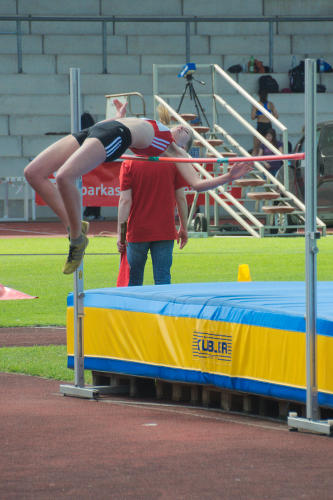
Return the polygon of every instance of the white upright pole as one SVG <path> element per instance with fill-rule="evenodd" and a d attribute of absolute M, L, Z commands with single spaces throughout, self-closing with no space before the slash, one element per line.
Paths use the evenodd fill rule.
<path fill-rule="evenodd" d="M 317 376 L 317 348 L 316 344 L 317 338 L 316 326 L 317 312 L 317 256 L 318 250 L 317 243 L 320 233 L 316 231 L 317 199 L 317 166 L 316 125 L 316 61 L 312 59 L 305 59 L 305 185 L 305 205 L 306 209 L 305 234 L 306 268 L 306 382 L 307 386 L 306 395 L 306 418 L 299 418 L 296 413 L 289 413 L 288 424 L 292 431 L 301 429 L 328 435 L 332 434 L 333 420 L 319 420 Z"/>
<path fill-rule="evenodd" d="M 83 336 L 84 330 L 84 292 L 83 269 L 83 259 L 74 276 L 74 347 L 74 385 L 60 384 L 60 392 L 64 395 L 85 398 L 96 398 L 102 393 L 107 394 L 117 392 L 117 389 L 107 386 L 85 386 L 84 375 L 84 340 Z M 70 68 L 70 93 L 71 115 L 71 133 L 78 132 L 81 128 L 80 119 L 81 115 L 80 108 L 80 100 L 81 96 L 80 87 L 80 68 Z M 77 181 L 77 186 L 81 194 L 81 217 L 82 215 L 82 176 Z"/>
<path fill-rule="evenodd" d="M 96 397 L 97 391 L 93 389 L 85 387 L 84 378 L 84 352 L 83 335 L 84 301 L 83 261 L 83 259 L 80 265 L 74 274 L 73 290 L 74 302 L 74 386 L 68 385 L 60 385 L 60 392 L 65 395 L 89 398 Z M 80 86 L 80 68 L 70 68 L 70 96 L 71 118 L 71 133 L 77 132 L 81 129 L 80 118 L 81 114 L 80 109 L 80 101 L 81 97 Z M 77 179 L 77 186 L 81 194 L 81 215 L 82 213 L 82 178 Z"/>
<path fill-rule="evenodd" d="M 83 335 L 83 318 L 84 314 L 83 293 L 84 289 L 83 272 L 83 259 L 80 265 L 74 274 L 74 280 L 73 285 L 74 293 L 74 376 L 75 386 L 84 387 L 84 358 Z M 71 133 L 76 133 L 81 129 L 80 116 L 81 116 L 80 105 L 81 92 L 80 89 L 80 68 L 70 68 L 70 89 L 71 111 Z M 82 214 L 82 177 L 78 178 L 76 183 L 80 193 L 81 199 L 81 216 Z"/>
<path fill-rule="evenodd" d="M 319 417 L 318 404 L 317 371 L 316 325 L 317 309 L 317 254 L 318 250 L 317 243 L 316 221 L 317 203 L 317 159 L 316 134 L 316 61 L 312 59 L 306 59 L 305 64 L 305 82 L 307 91 L 305 95 L 305 125 L 306 129 L 305 142 L 306 165 L 305 172 L 305 198 L 306 214 L 305 229 L 306 251 L 306 349 L 307 383 L 306 414 L 307 418 L 317 420 Z"/>

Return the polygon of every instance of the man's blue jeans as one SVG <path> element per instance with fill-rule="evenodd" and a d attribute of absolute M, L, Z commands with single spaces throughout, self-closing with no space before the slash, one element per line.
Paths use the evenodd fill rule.
<path fill-rule="evenodd" d="M 144 270 L 147 258 L 148 252 L 150 249 L 153 267 L 153 273 L 155 285 L 166 284 L 170 284 L 171 280 L 171 275 L 170 271 L 172 263 L 172 256 L 174 244 L 174 240 L 161 240 L 163 241 L 144 242 L 128 243 L 127 248 L 127 258 L 130 268 L 130 273 L 129 286 L 138 286 L 143 284 Z"/>

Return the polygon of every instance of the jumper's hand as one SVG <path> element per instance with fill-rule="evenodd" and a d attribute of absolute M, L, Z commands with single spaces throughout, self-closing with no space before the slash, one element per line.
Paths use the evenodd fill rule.
<path fill-rule="evenodd" d="M 118 100 L 119 99 L 115 99 L 114 98 L 113 103 L 117 111 L 116 116 L 116 118 L 121 118 L 126 116 L 128 101 L 127 101 L 123 103 Z"/>
<path fill-rule="evenodd" d="M 236 162 L 231 168 L 229 172 L 229 174 L 231 178 L 231 180 L 235 180 L 242 177 L 254 169 L 251 162 Z"/>

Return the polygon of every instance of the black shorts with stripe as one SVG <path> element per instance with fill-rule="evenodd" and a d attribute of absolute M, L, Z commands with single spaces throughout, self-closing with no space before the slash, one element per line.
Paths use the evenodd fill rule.
<path fill-rule="evenodd" d="M 72 134 L 81 146 L 86 138 L 97 138 L 103 145 L 105 149 L 106 155 L 105 161 L 108 162 L 112 161 L 118 158 L 130 147 L 132 140 L 131 133 L 129 129 L 121 123 L 113 120 L 105 122 L 98 123 L 88 128 Z"/>
<path fill-rule="evenodd" d="M 271 122 L 258 122 L 257 125 L 257 130 L 261 135 L 265 135 L 266 134 L 268 130 L 272 128 L 272 126 Z"/>

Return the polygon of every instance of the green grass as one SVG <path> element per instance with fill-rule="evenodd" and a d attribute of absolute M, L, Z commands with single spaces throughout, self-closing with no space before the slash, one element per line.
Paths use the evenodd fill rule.
<path fill-rule="evenodd" d="M 64 238 L 39 238 L 27 239 L 16 239 L 2 240 L 0 256 L 0 283 L 40 298 L 33 300 L 25 300 L 2 302 L 2 313 L 0 319 L 0 327 L 9 326 L 48 325 L 64 325 L 66 314 L 66 301 L 68 293 L 73 290 L 73 276 L 64 276 L 61 270 L 66 257 L 67 243 Z M 87 255 L 85 262 L 85 288 L 91 288 L 115 286 L 116 275 L 115 271 L 120 263 L 116 248 L 116 242 L 114 238 L 94 238 L 91 243 L 92 249 L 90 253 L 101 253 L 105 255 Z M 61 254 L 59 255 L 42 255 L 46 253 Z M 106 255 L 113 252 L 115 255 Z"/>
<path fill-rule="evenodd" d="M 25 374 L 47 378 L 73 383 L 74 381 L 74 371 L 67 368 L 67 355 L 65 346 L 53 346 L 14 347 L 4 348 L 0 348 L 0 372 Z M 91 383 L 91 372 L 85 372 L 85 378 L 87 383 Z"/>
<path fill-rule="evenodd" d="M 66 257 L 67 243 L 64 238 L 22 238 L 18 239 L 2 239 L 0 253 L 0 283 L 32 295 L 38 295 L 38 300 L 1 301 L 0 327 L 45 325 L 65 325 L 67 294 L 73 290 L 73 277 L 63 275 L 61 270 Z M 257 239 L 245 237 L 224 237 L 220 238 L 209 238 L 191 239 L 183 251 L 175 250 L 172 271 L 172 283 L 224 281 L 237 281 L 238 264 L 249 264 L 252 281 L 301 281 L 305 279 L 305 238 L 271 238 Z M 119 264 L 115 238 L 97 238 L 91 238 L 84 264 L 84 283 L 85 289 L 113 287 L 116 283 Z M 318 280 L 333 280 L 333 267 L 330 262 L 333 251 L 333 237 L 329 236 L 318 241 L 319 252 L 318 257 Z M 148 258 L 145 276 L 145 284 L 153 284 L 151 262 Z"/>
<path fill-rule="evenodd" d="M 0 251 L 0 283 L 39 297 L 35 300 L 0 301 L 0 327 L 8 327 L 36 325 L 65 325 L 67 294 L 73 290 L 73 278 L 62 274 L 61 269 L 66 256 L 67 242 L 62 238 L 26 238 L 22 239 L 2 239 Z M 305 277 L 305 238 L 266 238 L 260 240 L 244 237 L 191 239 L 183 251 L 175 250 L 172 271 L 172 283 L 190 282 L 237 281 L 238 264 L 249 264 L 252 281 L 303 281 Z M 75 380 L 73 370 L 67 369 L 66 346 L 35 346 L 33 347 L 13 347 L 0 349 L 0 371 L 19 373 L 50 378 L 71 383 Z M 119 263 L 115 238 L 92 238 L 85 258 L 84 273 L 85 289 L 111 287 L 115 286 Z M 319 280 L 333 280 L 333 267 L 331 263 L 333 251 L 333 237 L 327 237 L 318 241 L 319 252 L 317 261 Z M 148 258 L 144 284 L 153 284 L 151 263 Z M 91 384 L 91 373 L 85 372 L 86 382 Z"/>

